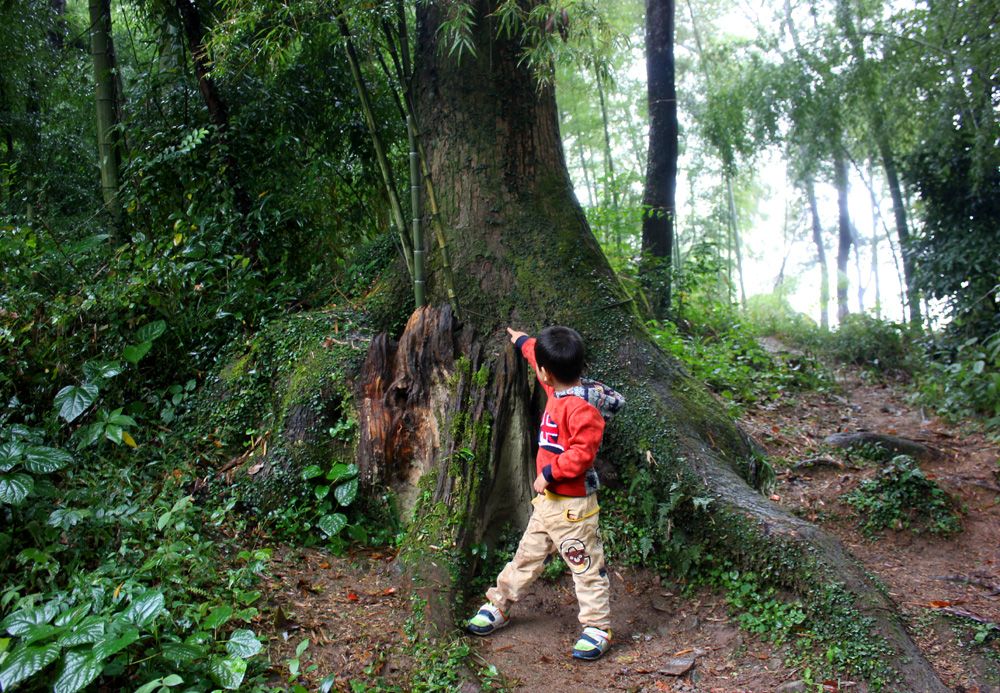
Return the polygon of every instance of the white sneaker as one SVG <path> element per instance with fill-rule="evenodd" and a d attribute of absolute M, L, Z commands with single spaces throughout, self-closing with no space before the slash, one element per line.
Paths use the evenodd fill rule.
<path fill-rule="evenodd" d="M 509 623 L 510 618 L 506 615 L 498 608 L 488 601 L 479 610 L 468 622 L 466 628 L 470 633 L 482 636 L 488 635 L 496 630 L 505 626 Z"/>
<path fill-rule="evenodd" d="M 583 629 L 583 631 L 575 645 L 572 654 L 574 658 L 585 660 L 595 660 L 599 658 L 610 648 L 611 632 L 588 626 Z"/>

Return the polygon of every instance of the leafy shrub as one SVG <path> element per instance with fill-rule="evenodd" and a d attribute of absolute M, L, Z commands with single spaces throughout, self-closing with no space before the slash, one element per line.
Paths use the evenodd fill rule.
<path fill-rule="evenodd" d="M 805 355 L 771 354 L 738 322 L 731 323 L 723 332 L 710 335 L 683 335 L 673 323 L 650 324 L 654 340 L 688 366 L 694 376 L 705 383 L 721 397 L 737 406 L 773 400 L 786 391 L 823 388 L 827 381 L 827 376 L 814 360 Z"/>
<path fill-rule="evenodd" d="M 940 413 L 953 419 L 961 419 L 971 415 L 987 416 L 987 425 L 994 428 L 1000 427 L 1000 330 L 982 342 L 977 338 L 968 338 L 953 351 L 938 347 L 938 351 L 919 380 L 919 390 L 921 399 Z"/>
<path fill-rule="evenodd" d="M 861 530 L 870 537 L 887 528 L 901 529 L 912 528 L 916 531 L 926 530 L 932 533 L 947 535 L 961 531 L 960 520 L 951 500 L 937 484 L 927 477 L 910 456 L 900 455 L 893 458 L 890 463 L 873 478 L 862 481 L 856 489 L 841 497 L 845 502 L 857 509 L 861 523 Z"/>
<path fill-rule="evenodd" d="M 839 326 L 823 343 L 824 351 L 839 361 L 864 367 L 882 373 L 894 372 L 899 373 L 911 373 L 914 367 L 915 352 L 912 346 L 908 328 L 904 325 L 881 320 L 862 314 L 853 314 L 846 317 Z"/>

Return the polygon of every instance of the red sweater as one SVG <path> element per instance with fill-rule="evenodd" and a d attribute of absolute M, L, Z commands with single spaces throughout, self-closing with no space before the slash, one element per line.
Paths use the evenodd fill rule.
<path fill-rule="evenodd" d="M 578 497 L 586 496 L 585 474 L 593 465 L 602 439 L 605 422 L 597 408 L 581 397 L 572 395 L 557 396 L 552 387 L 540 382 L 548 398 L 540 426 L 536 464 L 536 473 L 543 474 L 549 482 L 548 490 L 559 495 Z M 528 338 L 519 345 L 523 355 L 534 369 L 538 366 L 535 357 L 535 338 Z"/>

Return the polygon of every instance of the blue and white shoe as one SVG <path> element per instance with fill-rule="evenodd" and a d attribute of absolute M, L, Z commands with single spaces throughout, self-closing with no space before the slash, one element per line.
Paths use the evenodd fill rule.
<path fill-rule="evenodd" d="M 467 631 L 473 634 L 481 636 L 489 635 L 496 630 L 505 626 L 510 622 L 510 618 L 506 615 L 498 608 L 491 603 L 486 602 L 479 610 L 468 622 L 466 626 Z"/>
<path fill-rule="evenodd" d="M 611 638 L 611 632 L 588 626 L 583 629 L 583 631 L 575 645 L 572 654 L 573 658 L 584 660 L 594 660 L 598 659 L 610 648 Z"/>

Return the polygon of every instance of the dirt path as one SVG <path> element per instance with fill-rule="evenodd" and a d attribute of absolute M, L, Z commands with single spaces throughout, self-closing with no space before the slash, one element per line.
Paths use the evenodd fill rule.
<path fill-rule="evenodd" d="M 779 474 L 775 494 L 781 504 L 834 532 L 881 582 L 906 616 L 919 644 L 946 684 L 956 691 L 1000 692 L 1000 641 L 974 646 L 974 621 L 944 613 L 944 608 L 959 609 L 994 623 L 1000 623 L 1000 448 L 983 437 L 926 418 L 903 398 L 900 388 L 867 383 L 853 369 L 840 375 L 841 394 L 810 393 L 748 412 L 742 422 L 766 448 Z M 598 663 L 576 662 L 569 653 L 578 631 L 570 576 L 536 583 L 531 594 L 515 607 L 512 625 L 487 638 L 468 638 L 480 662 L 496 665 L 504 685 L 512 690 L 570 692 L 593 690 L 737 692 L 787 690 L 803 673 L 784 664 L 786 652 L 739 630 L 727 615 L 722 595 L 707 590 L 685 597 L 647 571 L 611 571 L 616 628 L 614 649 Z M 412 614 L 408 596 L 397 591 L 389 570 L 391 556 L 377 552 L 334 558 L 317 551 L 283 549 L 276 557 L 266 593 L 274 677 L 290 678 L 286 663 L 304 637 L 311 639 L 300 668 L 317 665 L 298 679 L 312 691 L 326 674 L 336 674 L 336 690 L 351 690 L 350 680 L 372 683 L 375 679 L 408 691 L 416 662 L 403 624 Z M 963 532 L 949 539 L 891 531 L 875 542 L 859 533 L 851 509 L 837 498 L 877 471 L 874 463 L 841 469 L 830 467 L 788 468 L 797 461 L 828 453 L 821 443 L 829 433 L 870 430 L 919 440 L 944 452 L 941 458 L 920 467 L 963 505 Z M 865 690 L 841 681 L 840 690 Z M 679 674 L 687 658 L 695 664 Z"/>
<path fill-rule="evenodd" d="M 780 474 L 775 492 L 780 503 L 836 534 L 867 569 L 885 584 L 890 595 L 909 620 L 910 629 L 946 684 L 957 690 L 1000 691 L 1000 647 L 968 647 L 974 621 L 944 612 L 946 608 L 963 610 L 993 623 L 1000 623 L 1000 450 L 980 433 L 965 431 L 925 415 L 906 401 L 900 387 L 869 382 L 852 368 L 837 375 L 842 395 L 811 393 L 749 413 L 742 424 L 764 445 Z M 940 458 L 919 463 L 922 470 L 962 506 L 962 533 L 947 538 L 890 530 L 873 542 L 858 530 L 854 510 L 837 499 L 877 472 L 880 463 L 857 461 L 858 468 L 810 467 L 789 469 L 797 462 L 825 453 L 821 442 L 831 433 L 869 431 L 909 438 L 941 451 Z"/>

